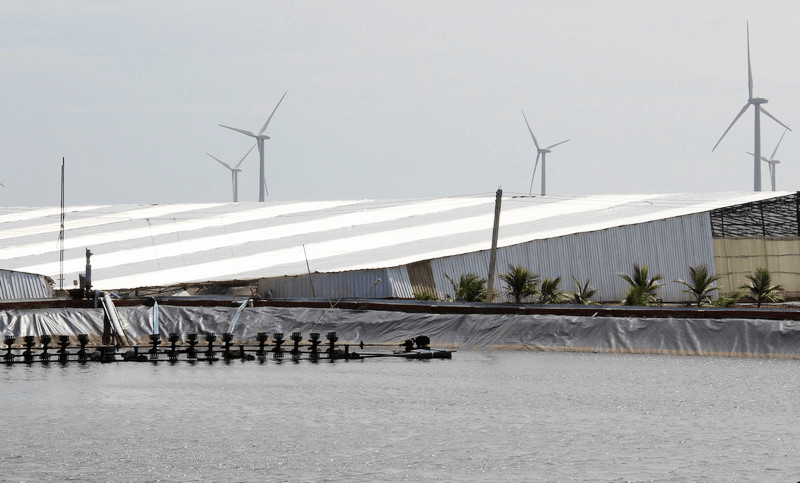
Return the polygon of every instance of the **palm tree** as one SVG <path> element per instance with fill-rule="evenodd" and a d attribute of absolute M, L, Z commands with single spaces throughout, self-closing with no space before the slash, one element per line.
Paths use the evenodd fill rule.
<path fill-rule="evenodd" d="M 656 293 L 659 287 L 663 285 L 660 281 L 663 279 L 663 275 L 657 274 L 652 277 L 649 276 L 649 266 L 634 264 L 633 275 L 619 274 L 630 286 L 628 293 L 623 301 L 624 305 L 649 305 L 657 303 Z"/>
<path fill-rule="evenodd" d="M 583 284 L 573 276 L 572 277 L 576 287 L 576 291 L 569 294 L 567 300 L 570 303 L 584 305 L 592 303 L 592 298 L 596 293 L 598 291 L 589 285 L 590 281 L 588 278 Z"/>
<path fill-rule="evenodd" d="M 558 277 L 554 279 L 544 278 L 541 282 L 539 293 L 539 299 L 538 303 L 543 304 L 554 304 L 559 303 L 563 300 L 564 294 L 559 288 L 561 277 Z"/>
<path fill-rule="evenodd" d="M 683 292 L 692 295 L 696 300 L 698 308 L 704 300 L 710 300 L 712 292 L 719 290 L 714 284 L 721 277 L 717 276 L 711 276 L 706 265 L 703 264 L 696 267 L 689 267 L 690 275 L 688 282 L 681 279 L 674 280 L 686 287 Z"/>
<path fill-rule="evenodd" d="M 519 304 L 527 297 L 534 295 L 538 292 L 537 286 L 539 281 L 539 275 L 530 271 L 529 269 L 509 264 L 507 273 L 498 276 L 503 281 L 506 286 L 506 294 L 509 298 L 513 299 L 515 304 Z"/>
<path fill-rule="evenodd" d="M 465 302 L 480 302 L 484 301 L 486 296 L 485 279 L 479 278 L 476 274 L 468 273 L 470 274 L 461 275 L 458 284 L 446 274 L 444 275 L 450 282 L 453 287 L 455 294 L 454 300 Z"/>
<path fill-rule="evenodd" d="M 780 284 L 772 285 L 772 276 L 768 269 L 759 267 L 753 274 L 745 275 L 749 283 L 741 286 L 740 288 L 748 291 L 750 295 L 756 300 L 758 309 L 764 302 L 777 302 L 784 299 L 778 292 L 785 290 Z"/>

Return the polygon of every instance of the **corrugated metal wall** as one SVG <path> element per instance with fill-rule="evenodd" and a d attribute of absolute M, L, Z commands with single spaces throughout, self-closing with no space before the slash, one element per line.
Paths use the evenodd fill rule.
<path fill-rule="evenodd" d="M 404 298 L 408 299 L 413 298 L 413 287 L 407 270 L 405 266 L 386 268 L 386 273 L 391 285 L 392 295 L 389 297 L 396 298 Z"/>
<path fill-rule="evenodd" d="M 713 272 L 714 258 L 709 215 L 702 213 L 651 222 L 531 242 L 498 249 L 497 260 L 497 273 L 506 273 L 509 264 L 525 266 L 544 277 L 553 278 L 560 276 L 562 280 L 561 290 L 574 290 L 573 276 L 582 281 L 590 279 L 590 285 L 597 289 L 596 301 L 620 301 L 629 287 L 617 274 L 631 272 L 634 262 L 650 266 L 650 274 L 662 274 L 667 285 L 660 290 L 659 295 L 666 302 L 688 301 L 689 297 L 682 292 L 682 285 L 673 282 L 676 278 L 688 278 L 688 267 L 705 263 Z M 489 250 L 457 256 L 432 260 L 431 265 L 440 295 L 453 293 L 452 287 L 445 274 L 456 280 L 461 274 L 474 273 L 485 277 L 488 272 Z M 502 293 L 504 286 L 498 277 L 495 282 L 497 293 Z"/>
<path fill-rule="evenodd" d="M 12 271 L 0 269 L 0 299 L 5 300 L 37 299 L 52 298 L 52 287 L 47 278 L 43 275 Z"/>
<path fill-rule="evenodd" d="M 740 286 L 748 282 L 746 275 L 751 274 L 758 268 L 767 268 L 773 276 L 773 283 L 782 285 L 786 296 L 794 297 L 800 294 L 800 237 L 782 237 L 780 238 L 716 238 L 713 243 L 716 259 L 717 274 L 721 276 L 720 283 L 720 290 L 724 293 L 728 293 L 734 290 L 740 290 Z"/>
<path fill-rule="evenodd" d="M 662 220 L 536 241 L 500 248 L 497 254 L 497 274 L 507 273 L 509 264 L 527 267 L 543 277 L 562 277 L 561 290 L 574 291 L 573 276 L 582 282 L 589 278 L 590 285 L 597 289 L 595 301 L 620 301 L 627 291 L 628 285 L 618 274 L 631 272 L 634 262 L 650 266 L 650 274 L 662 274 L 666 285 L 658 292 L 661 299 L 668 302 L 690 301 L 690 297 L 682 292 L 683 286 L 672 281 L 678 278 L 688 278 L 688 267 L 705 263 L 714 272 L 714 253 L 712 244 L 710 218 L 707 212 Z M 488 274 L 489 250 L 418 262 L 405 266 L 370 270 L 312 274 L 314 294 L 307 275 L 264 279 L 259 283 L 259 294 L 276 298 L 302 297 L 341 298 L 412 298 L 414 287 L 429 286 L 431 277 L 439 296 L 453 295 L 453 289 L 445 274 L 456 280 L 463 274 L 474 273 L 484 278 Z M 495 280 L 496 293 L 502 294 L 504 287 L 498 276 Z"/>
<path fill-rule="evenodd" d="M 259 293 L 262 297 L 281 298 L 304 298 L 308 297 L 327 298 L 412 298 L 410 281 L 405 267 L 395 267 L 393 268 L 325 273 L 314 273 L 310 275 L 268 278 L 259 281 Z"/>

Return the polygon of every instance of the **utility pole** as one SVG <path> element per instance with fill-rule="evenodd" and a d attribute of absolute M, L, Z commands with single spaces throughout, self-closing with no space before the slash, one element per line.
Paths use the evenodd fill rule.
<path fill-rule="evenodd" d="M 502 190 L 500 187 L 496 193 L 495 209 L 491 248 L 489 266 L 489 272 L 487 282 L 486 302 L 491 304 L 493 297 L 494 281 L 496 266 L 496 255 L 499 230 L 499 224 L 501 208 Z"/>
<path fill-rule="evenodd" d="M 64 256 L 65 234 L 65 158 L 62 156 L 61 173 L 61 194 L 60 229 L 58 241 L 59 249 L 59 290 L 63 291 L 64 287 Z"/>

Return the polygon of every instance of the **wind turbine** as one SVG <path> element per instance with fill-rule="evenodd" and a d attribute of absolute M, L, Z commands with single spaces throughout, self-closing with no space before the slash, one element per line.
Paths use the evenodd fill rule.
<path fill-rule="evenodd" d="M 781 142 L 787 131 L 786 128 L 783 133 L 771 155 L 769 159 L 763 156 L 760 157 L 764 162 L 768 163 L 770 175 L 772 191 L 776 191 L 776 177 L 775 173 L 776 169 L 775 165 L 781 163 L 781 161 L 774 158 L 776 154 L 779 146 Z M 747 152 L 747 154 L 753 155 L 753 153 Z"/>
<path fill-rule="evenodd" d="M 529 195 L 532 193 L 532 188 L 536 170 L 541 155 L 542 166 L 541 181 L 541 196 L 545 196 L 546 190 L 546 154 L 551 152 L 551 148 L 569 141 L 569 139 L 543 148 L 539 148 L 538 142 L 533 132 L 523 111 L 522 113 L 531 136 L 537 149 L 537 155 L 534 169 L 531 180 Z"/>
<path fill-rule="evenodd" d="M 254 144 L 243 157 L 235 167 L 231 167 L 230 165 L 210 154 L 206 152 L 207 155 L 218 162 L 231 171 L 232 179 L 232 184 L 233 202 L 238 202 L 238 173 L 242 171 L 239 167 L 245 159 L 256 146 L 256 144 Z"/>
<path fill-rule="evenodd" d="M 749 97 L 747 102 L 734 119 L 712 150 L 713 152 L 728 132 L 736 122 L 744 113 L 748 109 L 750 105 L 754 106 L 755 115 L 754 138 L 754 191 L 761 191 L 761 132 L 760 115 L 762 112 L 767 116 L 782 126 L 787 130 L 791 129 L 769 113 L 761 106 L 769 101 L 764 98 L 759 98 L 753 97 L 753 82 L 750 55 L 749 36 L 749 23 L 747 26 L 747 48 L 748 70 L 748 89 Z"/>
<path fill-rule="evenodd" d="M 264 125 L 257 135 L 249 131 L 225 125 L 220 124 L 220 126 L 236 131 L 256 139 L 259 152 L 260 160 L 259 191 L 259 201 L 264 202 L 267 189 L 265 173 L 264 150 L 264 141 L 271 138 L 264 133 L 274 114 L 287 92 L 285 92 L 266 121 Z"/>

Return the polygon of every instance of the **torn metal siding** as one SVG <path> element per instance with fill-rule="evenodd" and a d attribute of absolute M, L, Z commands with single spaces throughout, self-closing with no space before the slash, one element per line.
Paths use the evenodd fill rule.
<path fill-rule="evenodd" d="M 0 269 L 0 299 L 5 300 L 39 299 L 52 298 L 52 287 L 47 278 L 43 275 L 34 274 Z"/>

